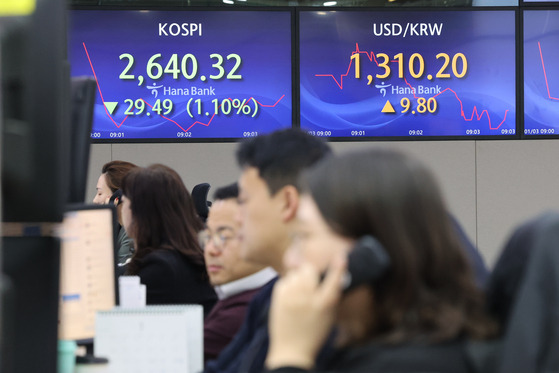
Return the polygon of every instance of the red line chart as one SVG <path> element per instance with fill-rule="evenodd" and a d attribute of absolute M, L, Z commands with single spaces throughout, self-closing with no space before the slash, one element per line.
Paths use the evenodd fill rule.
<path fill-rule="evenodd" d="M 105 102 L 96 73 L 93 67 L 93 65 L 90 56 L 86 47 L 85 43 L 83 43 L 83 46 L 89 62 L 92 72 L 94 76 L 101 99 L 102 100 L 104 109 L 106 114 L 115 125 L 118 128 L 120 128 L 124 122 L 129 117 L 127 116 L 123 119 L 121 123 L 117 123 L 112 117 L 109 113 L 105 105 L 104 104 Z"/>
<path fill-rule="evenodd" d="M 505 111 L 503 120 L 495 127 L 493 127 L 488 110 L 485 109 L 480 112 L 476 106 L 473 107 L 471 116 L 468 118 L 464 112 L 464 106 L 462 101 L 458 95 L 457 92 L 450 88 L 446 88 L 432 97 L 437 97 L 447 91 L 453 93 L 460 105 L 460 114 L 464 121 L 473 121 L 475 116 L 475 120 L 480 121 L 484 115 L 487 117 L 489 128 L 492 130 L 496 130 L 500 128 L 502 124 L 506 121 L 508 109 Z M 351 58 L 346 73 L 340 75 L 339 82 L 333 74 L 314 74 L 318 77 L 329 77 L 333 79 L 340 90 L 343 90 L 343 79 L 348 76 L 354 61 Z M 355 49 L 351 54 L 352 56 L 357 53 L 365 54 L 371 63 L 374 61 L 377 66 L 380 66 L 373 51 L 369 52 L 360 50 L 357 42 Z M 416 99 L 418 98 L 415 93 L 417 91 L 408 81 L 404 76 L 404 83 L 411 88 L 413 93 L 413 97 Z M 392 60 L 389 62 L 397 62 L 397 60 Z M 558 100 L 559 98 L 552 98 Z M 543 64 L 543 58 L 542 60 L 542 66 Z M 546 85 L 547 83 L 547 77 L 546 79 Z M 548 94 L 549 92 L 549 86 L 548 88 Z M 545 75 L 545 68 L 544 73 Z"/>
<path fill-rule="evenodd" d="M 551 96 L 550 91 L 549 85 L 544 62 L 543 55 L 540 42 L 538 42 L 538 46 L 540 55 L 541 62 L 547 90 L 548 98 L 554 100 L 559 100 L 559 98 L 558 98 Z"/>
<path fill-rule="evenodd" d="M 100 95 L 106 115 L 107 115 L 117 128 L 120 128 L 129 116 L 128 114 L 120 123 L 116 122 L 108 111 L 105 105 L 104 106 L 105 101 L 102 92 L 95 70 L 85 43 L 82 43 L 93 74 L 96 82 L 98 91 Z M 195 121 L 186 129 L 175 121 L 163 115 L 157 114 L 162 118 L 174 124 L 184 132 L 188 132 L 193 127 L 198 124 L 208 127 L 211 123 L 217 114 L 215 112 L 210 118 L 207 123 L 199 121 Z M 276 107 L 279 103 L 285 96 L 284 93 L 274 104 L 266 105 L 251 97 L 245 101 L 250 102 L 250 100 L 254 100 L 259 106 L 267 108 L 271 108 Z M 141 100 L 152 109 L 154 107 L 148 103 L 143 99 Z"/>

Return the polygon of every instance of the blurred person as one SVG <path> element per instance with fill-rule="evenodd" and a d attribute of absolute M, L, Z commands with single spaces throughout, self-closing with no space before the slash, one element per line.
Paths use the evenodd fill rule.
<path fill-rule="evenodd" d="M 543 215 L 525 222 L 516 228 L 505 244 L 489 277 L 485 291 L 486 295 L 487 310 L 499 324 L 500 330 L 499 337 L 489 343 L 479 343 L 472 345 L 470 349 L 474 354 L 475 360 L 475 373 L 493 373 L 498 372 L 503 360 L 504 340 L 507 333 L 509 321 L 523 283 L 526 271 L 529 265 L 535 243 L 545 236 L 545 229 L 542 229 L 542 223 L 547 224 L 548 216 Z M 516 372 L 537 371 L 533 369 L 528 369 L 523 364 L 515 361 Z M 523 355 L 513 343 L 512 353 L 517 357 Z M 521 324 L 528 329 L 532 328 L 525 319 Z M 530 347 L 536 345 L 532 339 L 529 343 Z M 525 361 L 524 357 L 520 357 L 520 361 Z M 528 350 L 522 346 L 523 351 Z M 532 288 L 529 293 L 533 293 Z"/>
<path fill-rule="evenodd" d="M 434 178 L 422 164 L 400 153 L 379 149 L 349 153 L 339 157 L 330 157 L 303 175 L 301 182 L 303 189 L 294 229 L 294 239 L 284 258 L 287 271 L 274 288 L 270 314 L 270 345 L 266 365 L 273 372 L 331 371 L 338 372 L 428 372 L 461 373 L 471 372 L 465 348 L 469 339 L 483 339 L 496 334 L 496 325 L 485 313 L 482 294 L 476 283 Z M 374 236 L 384 248 L 390 262 L 383 274 L 374 281 L 367 282 L 342 295 L 347 256 L 356 242 L 366 236 Z M 317 363 L 317 354 L 333 330 L 335 351 Z"/>
<path fill-rule="evenodd" d="M 532 254 L 535 243 L 543 237 L 542 232 L 542 222 L 550 218 L 545 214 L 531 219 L 524 222 L 514 229 L 499 255 L 490 276 L 486 292 L 488 309 L 500 323 L 506 327 L 508 323 L 512 309 L 517 298 Z"/>
<path fill-rule="evenodd" d="M 506 373 L 522 373 L 526 372 L 545 373 L 559 371 L 559 358 L 557 352 L 559 345 L 559 325 L 556 318 L 559 313 L 559 251 L 556 246 L 559 239 L 559 211 L 547 211 L 527 221 L 517 228 L 501 254 L 491 277 L 489 292 L 491 309 L 499 316 L 504 323 L 503 342 L 499 367 L 493 372 Z"/>
<path fill-rule="evenodd" d="M 450 214 L 449 215 L 453 226 L 463 249 L 472 268 L 476 282 L 476 283 L 481 290 L 486 288 L 489 276 L 489 272 L 482 257 L 481 256 L 479 251 L 468 237 L 460 224 L 456 218 Z"/>
<path fill-rule="evenodd" d="M 118 229 L 117 244 L 116 248 L 118 257 L 118 264 L 121 266 L 125 264 L 128 259 L 133 255 L 133 243 L 131 238 L 127 234 L 123 226 L 121 213 L 122 207 L 120 206 L 121 200 L 119 193 L 122 184 L 122 180 L 127 173 L 138 166 L 129 162 L 117 160 L 104 164 L 96 186 L 96 194 L 93 200 L 93 204 L 108 204 L 114 195 L 114 202 L 117 207 L 117 217 L 119 225 Z"/>
<path fill-rule="evenodd" d="M 240 228 L 240 223 L 237 218 L 239 211 L 239 206 L 237 200 L 239 194 L 237 182 L 218 189 L 214 192 L 214 200 L 208 214 L 206 230 L 202 231 L 200 235 L 210 281 L 217 293 L 219 300 L 204 321 L 204 356 L 206 360 L 217 357 L 220 352 L 231 340 L 242 324 L 249 302 L 260 288 L 276 276 L 276 272 L 269 267 L 244 261 L 240 255 L 241 246 L 238 236 Z"/>
<path fill-rule="evenodd" d="M 241 143 L 237 151 L 237 161 L 242 170 L 239 183 L 241 257 L 245 260 L 273 268 L 280 276 L 283 271 L 283 255 L 291 241 L 289 228 L 295 216 L 299 202 L 298 177 L 301 171 L 332 152 L 326 142 L 297 129 L 287 129 L 255 137 Z M 268 346 L 268 312 L 272 289 L 277 278 L 273 278 L 254 297 L 249 305 L 243 325 L 231 342 L 220 354 L 216 360 L 209 361 L 206 366 L 206 372 L 262 372 Z"/>
<path fill-rule="evenodd" d="M 145 168 L 134 168 L 124 178 L 122 184 L 122 216 L 125 229 L 134 242 L 135 252 L 126 267 L 125 275 L 135 275 L 140 277 L 141 283 L 146 285 L 146 304 L 201 304 L 204 308 L 204 315 L 207 315 L 217 300 L 215 292 L 210 284 L 204 261 L 204 255 L 198 240 L 198 233 L 202 230 L 203 226 L 194 209 L 191 197 L 178 174 L 172 169 L 159 163 Z"/>

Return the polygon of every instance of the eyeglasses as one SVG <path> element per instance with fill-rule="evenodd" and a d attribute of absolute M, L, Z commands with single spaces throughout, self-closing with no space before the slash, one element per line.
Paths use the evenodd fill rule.
<path fill-rule="evenodd" d="M 229 240 L 235 239 L 237 237 L 232 230 L 226 229 L 227 230 L 222 230 L 213 234 L 208 230 L 201 231 L 198 235 L 199 242 L 202 248 L 203 248 L 212 240 L 213 245 L 219 249 L 223 249 Z"/>

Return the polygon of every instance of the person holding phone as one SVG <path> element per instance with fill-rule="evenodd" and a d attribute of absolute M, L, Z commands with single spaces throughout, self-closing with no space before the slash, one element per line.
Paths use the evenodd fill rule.
<path fill-rule="evenodd" d="M 133 253 L 133 241 L 127 234 L 123 226 L 122 220 L 121 205 L 120 207 L 122 193 L 121 190 L 122 180 L 127 173 L 138 166 L 130 162 L 116 160 L 104 164 L 96 186 L 96 194 L 93 200 L 93 204 L 103 204 L 114 203 L 117 207 L 117 216 L 119 224 L 118 228 L 117 245 L 116 249 L 118 254 L 118 265 L 123 266 L 131 257 Z"/>
<path fill-rule="evenodd" d="M 291 244 L 283 259 L 287 272 L 278 281 L 273 292 L 269 322 L 270 344 L 266 361 L 267 368 L 274 372 L 332 371 L 337 372 L 422 372 L 467 373 L 470 365 L 465 350 L 468 340 L 489 338 L 496 333 L 497 326 L 484 312 L 483 295 L 475 280 L 434 178 L 426 168 L 416 160 L 395 151 L 373 149 L 327 158 L 303 174 L 300 183 L 302 192 Z M 385 268 L 372 278 L 361 277 L 363 282 L 344 292 L 348 255 L 352 255 L 352 248 L 366 236 L 374 236 L 389 258 Z M 326 340 L 333 340 L 334 351 L 326 356 L 316 358 Z"/>
<path fill-rule="evenodd" d="M 239 180 L 239 213 L 237 218 L 240 222 L 238 238 L 241 246 L 240 257 L 244 260 L 273 268 L 280 276 L 284 271 L 283 256 L 290 242 L 290 228 L 298 208 L 299 194 L 297 180 L 300 173 L 331 153 L 331 149 L 323 139 L 315 137 L 299 129 L 289 128 L 247 139 L 240 144 L 236 153 L 238 165 L 242 168 Z M 268 312 L 272 291 L 278 277 L 276 277 L 263 286 L 259 292 L 253 297 L 247 309 L 245 318 L 238 332 L 230 343 L 222 350 L 217 358 L 207 362 L 204 373 L 262 373 L 268 347 Z"/>

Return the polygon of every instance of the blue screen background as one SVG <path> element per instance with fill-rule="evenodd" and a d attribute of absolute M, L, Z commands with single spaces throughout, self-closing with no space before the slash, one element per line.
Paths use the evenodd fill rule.
<path fill-rule="evenodd" d="M 550 135 L 559 134 L 559 64 L 555 61 L 559 61 L 559 10 L 526 10 L 523 15 L 524 19 L 524 134 L 529 135 Z"/>
<path fill-rule="evenodd" d="M 254 11 L 191 11 L 75 10 L 70 12 L 69 53 L 72 76 L 96 76 L 98 84 L 92 139 L 142 139 L 239 138 L 268 132 L 292 126 L 291 12 L 285 11 L 258 12 Z M 159 80 L 151 80 L 146 73 L 148 61 L 156 52 L 163 55 L 157 61 L 164 69 L 172 54 L 178 54 L 178 66 L 184 54 L 193 54 L 198 62 L 198 74 L 189 81 L 180 74 L 178 80 L 165 73 Z M 148 109 L 141 115 L 125 115 L 130 104 L 125 99 L 133 100 L 143 99 L 149 105 L 154 106 L 157 100 L 171 99 L 174 109 L 167 116 Z M 159 23 L 167 23 L 166 33 L 171 23 L 202 23 L 202 36 L 159 36 Z M 226 56 L 235 53 L 241 57 L 242 63 L 236 73 L 242 75 L 242 80 L 212 79 L 208 76 L 218 74 L 217 68 L 211 66 L 218 60 L 209 58 L 213 52 L 224 56 L 223 67 L 227 75 L 234 67 L 235 59 L 227 60 Z M 123 52 L 134 56 L 134 66 L 126 73 L 136 76 L 134 80 L 119 80 L 128 63 L 128 59 L 118 59 Z M 237 107 L 228 109 L 229 115 L 224 115 L 221 104 L 215 116 L 212 100 L 217 99 L 219 104 L 228 97 Z M 105 102 L 119 102 L 112 116 L 104 106 L 101 93 Z M 189 95 L 171 96 L 171 88 L 188 89 Z M 192 95 L 192 87 L 196 87 L 195 91 L 206 88 L 206 95 Z M 201 111 L 198 115 L 196 99 L 201 99 Z M 187 104 L 190 99 L 191 116 L 187 113 Z M 138 85 L 140 74 L 145 80 Z M 250 106 L 243 114 L 244 105 Z M 202 75 L 206 77 L 205 81 L 200 80 Z"/>
<path fill-rule="evenodd" d="M 514 10 L 478 11 L 399 11 L 304 11 L 300 13 L 300 95 L 301 127 L 320 136 L 342 137 L 359 136 L 489 136 L 516 135 L 516 87 L 515 14 Z M 407 23 L 443 23 L 441 36 L 419 36 L 410 34 L 395 36 L 374 36 L 373 23 L 382 24 L 399 23 L 404 30 Z M 467 59 L 467 74 L 462 78 L 453 77 L 450 65 L 444 72 L 452 74 L 450 79 L 434 78 L 444 62 L 435 56 L 442 52 L 452 57 L 457 53 L 463 53 Z M 385 53 L 392 59 L 398 53 L 404 53 L 404 79 L 398 77 L 398 63 L 390 62 L 392 73 L 388 78 L 380 80 L 376 78 L 368 85 L 367 75 L 383 74 L 384 70 L 371 60 L 372 54 Z M 416 80 L 408 72 L 408 60 L 413 53 L 421 53 L 425 62 L 425 73 Z M 435 97 L 437 104 L 436 112 L 420 114 L 417 109 L 417 97 Z M 355 66 L 351 60 L 351 54 L 360 51 L 361 78 L 355 79 Z M 394 87 L 415 87 L 416 95 L 393 92 Z M 414 105 L 405 114 L 400 102 L 406 96 Z M 419 86 L 439 90 L 440 94 L 419 94 Z M 381 112 L 388 99 L 396 112 L 387 114 Z M 432 80 L 426 79 L 429 74 L 433 76 Z"/>

